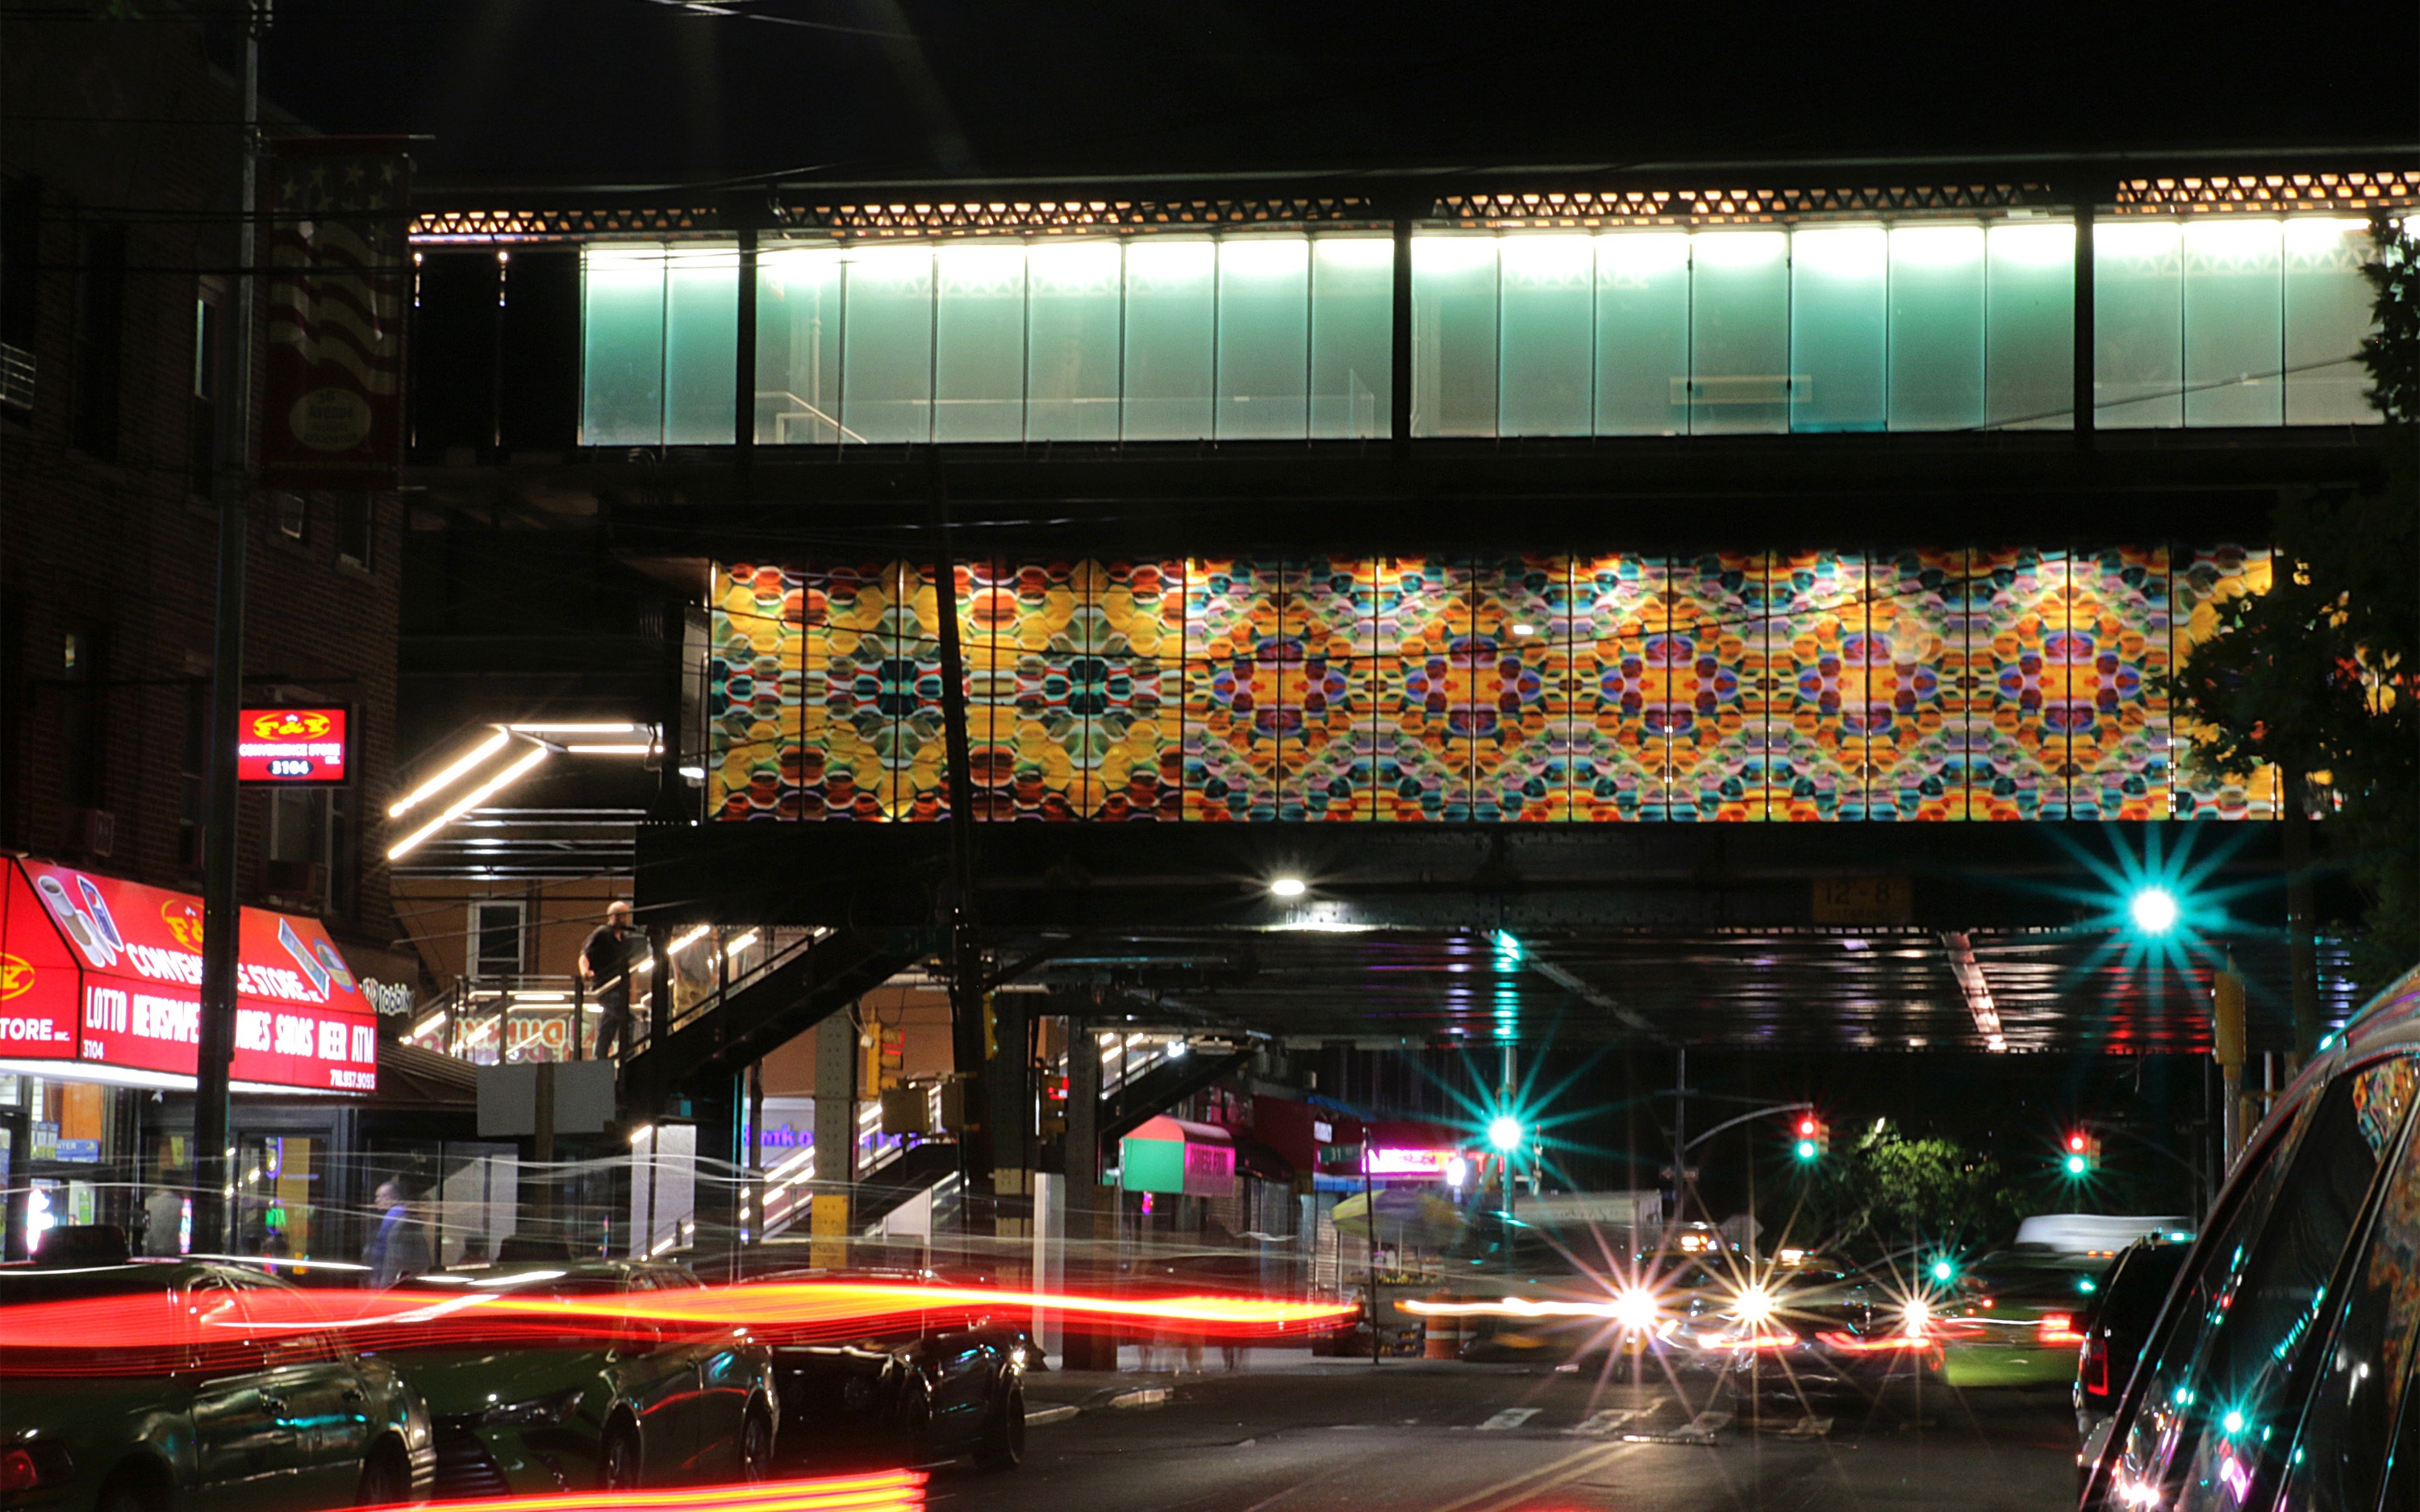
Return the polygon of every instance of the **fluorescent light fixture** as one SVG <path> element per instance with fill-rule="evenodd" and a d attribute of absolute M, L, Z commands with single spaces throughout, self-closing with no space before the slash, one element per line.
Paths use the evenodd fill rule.
<path fill-rule="evenodd" d="M 726 958 L 734 957 L 756 942 L 759 936 L 757 932 L 750 931 L 730 943 L 725 949 Z"/>
<path fill-rule="evenodd" d="M 396 859 L 411 852 L 449 823 L 517 779 L 548 756 L 549 748 L 536 745 L 502 773 L 457 801 L 437 818 L 396 843 L 388 852 L 389 859 Z"/>
<path fill-rule="evenodd" d="M 611 755 L 645 755 L 659 753 L 662 748 L 652 743 L 603 743 L 599 744 L 567 744 L 565 748 L 567 753 Z"/>
<path fill-rule="evenodd" d="M 628 1134 L 628 1141 L 634 1148 L 653 1134 L 654 1127 L 651 1123 L 640 1126 Z"/>
<path fill-rule="evenodd" d="M 506 727 L 511 733 L 526 734 L 624 734 L 647 733 L 649 727 L 626 721 L 616 722 L 551 722 L 516 723 Z"/>
<path fill-rule="evenodd" d="M 390 818 L 400 816 L 423 801 L 447 787 L 503 747 L 510 737 L 506 732 L 499 729 L 473 748 L 391 806 L 387 811 Z"/>
<path fill-rule="evenodd" d="M 678 768 L 678 775 L 684 778 L 702 781 L 706 776 L 706 770 L 701 766 L 689 766 L 685 765 Z"/>
<path fill-rule="evenodd" d="M 1270 881 L 1268 889 L 1273 896 L 1283 899 L 1300 898 L 1308 891 L 1305 880 L 1295 876 L 1280 876 Z"/>
<path fill-rule="evenodd" d="M 686 932 L 672 942 L 667 950 L 667 955 L 676 955 L 710 933 L 712 926 L 700 924 Z"/>

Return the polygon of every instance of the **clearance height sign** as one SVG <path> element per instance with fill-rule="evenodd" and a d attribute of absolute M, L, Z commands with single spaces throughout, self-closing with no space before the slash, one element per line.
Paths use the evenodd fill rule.
<path fill-rule="evenodd" d="M 15 861 L 0 876 L 0 1058 L 47 1059 L 189 1075 L 195 1071 L 202 962 L 202 903 L 192 896 L 37 861 Z M 377 1086 L 376 1014 L 324 928 L 315 920 L 247 907 L 241 911 L 234 1081 L 296 1088 L 366 1092 Z"/>

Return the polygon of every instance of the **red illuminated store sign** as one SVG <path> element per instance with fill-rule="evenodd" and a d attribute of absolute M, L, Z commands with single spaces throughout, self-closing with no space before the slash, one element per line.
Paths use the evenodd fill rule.
<path fill-rule="evenodd" d="M 348 710 L 342 707 L 289 708 L 244 708 L 239 719 L 238 780 L 243 783 L 277 785 L 329 785 L 345 783 L 349 779 Z"/>
<path fill-rule="evenodd" d="M 203 914 L 198 898 L 44 862 L 8 861 L 0 878 L 0 1059 L 40 1059 L 193 1076 L 196 1064 Z M 376 1088 L 377 1016 L 323 926 L 308 918 L 247 907 L 241 911 L 233 1081 L 283 1088 L 366 1092 Z"/>

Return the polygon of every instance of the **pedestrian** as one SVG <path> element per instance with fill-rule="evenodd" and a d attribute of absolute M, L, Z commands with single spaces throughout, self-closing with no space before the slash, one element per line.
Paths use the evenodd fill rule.
<path fill-rule="evenodd" d="M 582 948 L 579 964 L 582 980 L 601 1010 L 595 1058 L 610 1061 L 635 1049 L 634 1020 L 630 1005 L 629 978 L 637 949 L 631 903 L 618 898 L 608 906 L 605 923 L 593 932 Z"/>
<path fill-rule="evenodd" d="M 155 1257 L 175 1257 L 182 1252 L 183 1199 L 163 1186 L 155 1186 L 145 1201 L 144 1254 Z"/>
<path fill-rule="evenodd" d="M 380 1224 L 365 1248 L 363 1259 L 376 1287 L 389 1287 L 430 1269 L 432 1264 L 427 1234 L 412 1212 L 407 1189 L 399 1177 L 390 1177 L 376 1191 L 376 1205 L 380 1211 Z"/>

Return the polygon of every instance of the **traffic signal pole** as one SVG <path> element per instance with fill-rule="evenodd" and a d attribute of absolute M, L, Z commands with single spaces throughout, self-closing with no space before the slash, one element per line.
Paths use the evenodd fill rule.
<path fill-rule="evenodd" d="M 240 913 L 238 887 L 240 818 L 236 756 L 242 693 L 244 607 L 251 471 L 253 354 L 255 346 L 258 128 L 258 43 L 266 14 L 264 3 L 248 6 L 242 69 L 240 196 L 230 416 L 222 455 L 227 459 L 219 481 L 218 557 L 204 844 L 205 859 L 203 966 L 197 1030 L 193 1161 L 193 1242 L 195 1251 L 223 1254 L 231 1251 L 231 1116 L 229 1084 L 235 1026 Z"/>

